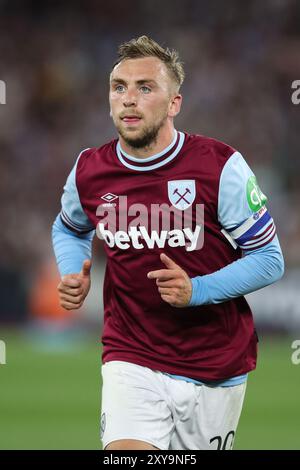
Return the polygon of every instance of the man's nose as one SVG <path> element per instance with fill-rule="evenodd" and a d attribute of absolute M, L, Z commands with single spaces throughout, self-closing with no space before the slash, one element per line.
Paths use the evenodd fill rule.
<path fill-rule="evenodd" d="M 124 107 L 129 107 L 138 105 L 137 104 L 137 97 L 135 92 L 134 91 L 130 91 L 128 90 L 126 94 L 124 96 L 123 103 Z"/>

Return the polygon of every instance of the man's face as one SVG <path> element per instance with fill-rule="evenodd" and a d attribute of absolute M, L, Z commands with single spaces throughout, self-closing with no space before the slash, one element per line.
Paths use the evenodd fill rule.
<path fill-rule="evenodd" d="M 173 117 L 179 111 L 175 112 L 172 103 L 176 95 L 176 89 L 164 63 L 154 57 L 144 57 L 146 58 L 130 59 L 121 62 L 113 69 L 110 79 L 110 89 L 109 98 L 111 110 L 111 115 L 119 134 L 127 144 L 134 148 L 141 148 L 146 147 L 155 141 L 160 130 L 166 123 L 168 117 Z"/>

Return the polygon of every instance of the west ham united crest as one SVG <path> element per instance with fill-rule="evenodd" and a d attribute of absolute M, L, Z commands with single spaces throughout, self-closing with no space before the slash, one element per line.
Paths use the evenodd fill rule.
<path fill-rule="evenodd" d="M 184 210 L 191 206 L 195 199 L 196 194 L 195 187 L 195 180 L 175 180 L 173 181 L 168 181 L 168 196 L 172 206 L 180 210 Z"/>

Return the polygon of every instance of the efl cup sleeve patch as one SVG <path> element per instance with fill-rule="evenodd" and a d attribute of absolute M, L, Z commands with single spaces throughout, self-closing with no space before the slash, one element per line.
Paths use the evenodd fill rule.
<path fill-rule="evenodd" d="M 274 222 L 265 205 L 260 210 L 256 212 L 239 226 L 231 230 L 226 230 L 240 248 L 245 251 L 252 250 L 263 247 L 273 239 L 276 233 L 276 228 Z"/>
<path fill-rule="evenodd" d="M 267 201 L 267 198 L 263 193 L 258 185 L 255 175 L 252 176 L 250 176 L 247 182 L 247 186 L 246 190 L 247 194 L 247 201 L 250 208 L 253 212 L 257 211 L 265 205 Z"/>

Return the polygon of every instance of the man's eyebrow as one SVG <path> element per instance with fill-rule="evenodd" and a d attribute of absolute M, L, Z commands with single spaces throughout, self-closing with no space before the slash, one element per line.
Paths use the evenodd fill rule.
<path fill-rule="evenodd" d="M 139 85 L 146 84 L 144 83 L 152 84 L 156 85 L 157 84 L 155 80 L 151 79 L 139 79 L 141 80 L 137 80 L 135 83 Z M 122 84 L 126 85 L 127 84 L 126 80 L 119 78 L 113 78 L 112 80 L 111 78 L 111 83 L 114 84 Z"/>
<path fill-rule="evenodd" d="M 156 81 L 152 79 L 140 79 L 142 80 L 137 80 L 136 83 L 138 84 L 142 84 L 146 83 L 151 84 L 149 83 L 154 84 L 156 84 Z"/>
<path fill-rule="evenodd" d="M 120 78 L 113 78 L 112 80 L 111 78 L 111 83 L 117 83 L 126 84 L 126 81 Z"/>

